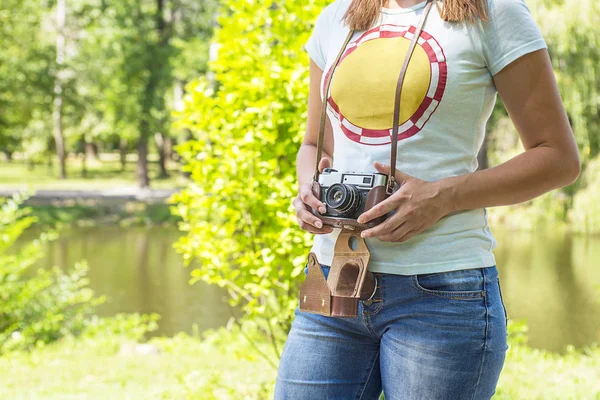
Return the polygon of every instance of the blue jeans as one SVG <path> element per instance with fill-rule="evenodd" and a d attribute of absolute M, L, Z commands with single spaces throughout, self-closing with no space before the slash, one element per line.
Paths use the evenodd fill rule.
<path fill-rule="evenodd" d="M 281 357 L 275 388 L 275 400 L 379 399 L 382 390 L 387 400 L 473 400 L 488 399 L 493 396 L 505 359 L 507 344 L 507 316 L 500 290 L 497 267 L 493 266 L 436 273 L 405 275 L 376 273 L 377 289 L 371 301 L 359 301 L 358 318 L 333 318 L 295 310 L 295 317 Z M 327 277 L 330 267 L 321 265 L 323 273 Z"/>

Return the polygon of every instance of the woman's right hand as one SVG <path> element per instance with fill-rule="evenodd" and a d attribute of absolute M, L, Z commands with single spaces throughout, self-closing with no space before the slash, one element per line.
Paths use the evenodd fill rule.
<path fill-rule="evenodd" d="M 333 227 L 328 225 L 324 225 L 322 220 L 311 212 L 309 207 L 311 207 L 323 214 L 326 210 L 325 206 L 314 194 L 312 189 L 313 181 L 311 180 L 300 185 L 299 188 L 298 194 L 294 200 L 293 204 L 296 210 L 296 217 L 301 229 L 314 234 L 325 234 L 333 231 Z M 319 164 L 319 171 L 330 167 L 330 160 L 327 158 L 322 158 Z"/>

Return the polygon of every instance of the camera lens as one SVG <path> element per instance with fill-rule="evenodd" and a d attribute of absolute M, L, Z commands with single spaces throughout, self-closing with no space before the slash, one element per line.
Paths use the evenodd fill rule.
<path fill-rule="evenodd" d="M 326 201 L 329 207 L 341 214 L 347 215 L 352 213 L 357 210 L 360 205 L 360 196 L 356 187 L 352 185 L 347 185 L 339 183 L 336 183 L 331 186 L 327 192 Z"/>

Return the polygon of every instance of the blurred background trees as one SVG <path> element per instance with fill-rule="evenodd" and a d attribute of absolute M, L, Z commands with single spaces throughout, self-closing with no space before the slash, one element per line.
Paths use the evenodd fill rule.
<path fill-rule="evenodd" d="M 8 163 L 16 157 L 30 165 L 45 163 L 59 166 L 53 173 L 63 179 L 75 172 L 67 170 L 66 159 L 77 160 L 82 176 L 87 177 L 89 159 L 116 160 L 124 172 L 131 154 L 136 161 L 136 182 L 141 189 L 150 186 L 149 159 L 156 163 L 155 179 L 169 176 L 168 162 L 179 161 L 194 182 L 176 198 L 186 234 L 178 245 L 187 260 L 199 259 L 203 264 L 193 275 L 236 291 L 239 299 L 252 299 L 249 314 L 265 313 L 268 292 L 283 290 L 272 312 L 289 322 L 294 302 L 287 296 L 296 289 L 285 279 L 297 277 L 304 262 L 304 249 L 311 237 L 298 231 L 289 206 L 295 192 L 294 164 L 296 152 L 305 128 L 308 80 L 307 55 L 302 48 L 317 14 L 330 1 L 320 0 L 309 3 L 171 0 L 5 0 L 0 11 L 0 36 L 4 47 L 0 55 L 0 150 Z M 516 206 L 491 209 L 491 217 L 519 228 L 529 228 L 541 222 L 568 222 L 574 230 L 593 231 L 600 229 L 600 207 L 594 199 L 598 198 L 600 138 L 600 85 L 598 64 L 600 57 L 600 5 L 590 0 L 529 0 L 529 6 L 546 38 L 560 88 L 582 155 L 584 174 L 577 183 Z M 483 167 L 497 164 L 523 151 L 518 136 L 499 99 L 480 160 Z M 281 248 L 271 248 L 271 243 L 280 243 Z"/>
<path fill-rule="evenodd" d="M 149 147 L 157 154 L 158 178 L 167 177 L 166 160 L 173 158 L 172 143 L 181 140 L 181 133 L 171 128 L 171 111 L 181 104 L 182 87 L 190 78 L 205 74 L 208 51 L 217 1 L 167 0 L 130 0 L 122 1 L 90 0 L 24 1 L 10 0 L 4 3 L 0 12 L 0 33 L 4 47 L 0 59 L 0 149 L 10 161 L 17 152 L 31 163 L 38 163 L 56 154 L 58 161 L 58 176 L 66 178 L 65 158 L 70 154 L 80 155 L 82 172 L 85 176 L 87 156 L 95 157 L 100 152 L 118 151 L 123 165 L 129 152 L 137 154 L 137 182 L 140 187 L 149 187 L 148 162 Z"/>
<path fill-rule="evenodd" d="M 97 198 L 78 200 L 73 192 L 63 201 L 27 201 L 20 196 L 0 200 L 0 353 L 18 349 L 35 349 L 12 358 L 0 356 L 0 398 L 15 398 L 31 388 L 63 398 L 65 390 L 99 393 L 100 398 L 117 397 L 148 398 L 149 391 L 167 398 L 268 398 L 279 354 L 292 320 L 311 236 L 298 229 L 290 202 L 296 193 L 295 156 L 305 129 L 308 88 L 308 54 L 302 48 L 320 11 L 332 0 L 314 0 L 307 2 L 211 0 L 2 0 L 0 14 L 0 191 L 10 191 L 21 182 L 48 189 L 110 189 L 129 186 L 177 189 L 173 175 L 185 175 L 185 189 L 173 196 L 169 204 L 144 198 L 134 201 Z M 499 398 L 582 398 L 597 391 L 598 347 L 559 357 L 538 350 L 563 350 L 566 343 L 581 346 L 598 339 L 597 264 L 600 259 L 595 233 L 600 232 L 600 29 L 600 5 L 590 0 L 527 0 L 546 39 L 562 95 L 581 153 L 584 171 L 577 183 L 522 204 L 489 209 L 499 246 L 496 252 L 509 316 L 509 359 L 498 394 Z M 518 135 L 499 98 L 480 158 L 480 168 L 496 165 L 523 151 Z M 162 352 L 148 359 L 138 354 L 125 363 L 114 334 L 126 334 L 138 340 L 155 327 L 158 334 L 174 336 L 155 342 Z M 122 316 L 112 321 L 96 316 L 123 312 L 159 312 L 163 318 L 157 326 L 152 317 Z M 522 342 L 525 328 L 511 319 L 528 318 L 532 350 Z M 534 374 L 540 370 L 554 370 L 545 381 Z M 59 241 L 47 226 L 63 227 Z M 82 339 L 90 329 L 97 338 L 89 343 Z M 90 289 L 110 298 L 105 305 Z M 219 327 L 199 341 L 197 334 Z M 35 371 L 44 377 L 36 386 Z M 33 348 L 48 345 L 48 352 Z"/>

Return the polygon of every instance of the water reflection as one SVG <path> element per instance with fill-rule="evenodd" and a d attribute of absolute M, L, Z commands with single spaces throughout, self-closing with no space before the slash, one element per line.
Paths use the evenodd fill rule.
<path fill-rule="evenodd" d="M 179 235 L 175 228 L 156 227 L 151 229 L 107 227 L 74 228 L 62 233 L 60 239 L 48 245 L 47 256 L 40 262 L 42 266 L 70 266 L 82 259 L 87 259 L 90 269 L 89 275 L 91 287 L 99 294 L 106 294 L 112 300 L 99 308 L 102 315 L 110 315 L 120 312 L 156 312 L 162 315 L 159 334 L 172 334 L 182 331 L 191 332 L 193 324 L 197 324 L 200 330 L 224 325 L 232 313 L 225 300 L 226 293 L 220 288 L 199 282 L 189 286 L 189 270 L 183 267 L 179 256 L 171 246 Z M 499 244 L 495 252 L 503 296 L 510 319 L 526 318 L 529 326 L 529 345 L 562 353 L 567 343 L 580 347 L 600 339 L 600 236 L 569 235 L 559 231 L 547 230 L 535 233 L 511 232 L 494 226 L 494 232 Z"/>
<path fill-rule="evenodd" d="M 579 347 L 595 341 L 600 342 L 600 271 L 598 267 L 600 260 L 600 236 L 575 235 L 560 231 L 544 231 L 532 233 L 504 231 L 498 228 L 493 231 L 499 243 L 495 252 L 504 299 L 509 317 L 515 319 L 526 318 L 529 328 L 529 344 L 534 347 L 543 348 L 562 353 L 567 343 Z"/>
<path fill-rule="evenodd" d="M 183 331 L 190 333 L 195 323 L 200 330 L 217 327 L 226 323 L 232 312 L 226 301 L 226 292 L 219 287 L 199 282 L 189 286 L 190 270 L 184 267 L 178 254 L 173 250 L 172 245 L 180 234 L 173 228 L 156 227 L 151 229 L 138 228 L 95 227 L 91 228 L 78 228 L 62 232 L 59 240 L 48 244 L 46 256 L 40 263 L 42 267 L 57 265 L 63 267 L 72 265 L 79 260 L 86 259 L 89 265 L 90 286 L 98 294 L 108 295 L 109 301 L 99 307 L 99 315 L 113 315 L 119 312 L 139 312 L 144 313 L 155 312 L 161 315 L 158 334 L 170 335 Z"/>

